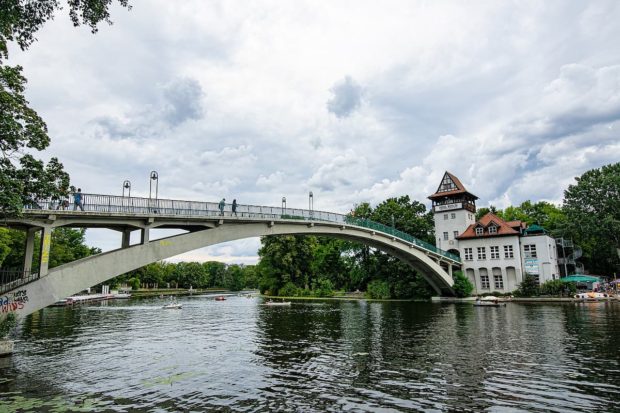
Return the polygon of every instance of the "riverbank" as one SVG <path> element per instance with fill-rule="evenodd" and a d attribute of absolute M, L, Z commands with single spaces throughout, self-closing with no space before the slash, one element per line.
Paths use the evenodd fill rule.
<path fill-rule="evenodd" d="M 612 302 L 619 300 L 616 298 L 609 298 L 593 301 L 588 301 L 571 297 L 522 297 L 506 299 L 500 296 L 500 301 L 510 302 L 531 303 L 543 303 L 574 302 Z M 469 303 L 475 301 L 477 297 L 455 298 L 457 297 L 432 297 L 431 301 L 437 303 Z"/>

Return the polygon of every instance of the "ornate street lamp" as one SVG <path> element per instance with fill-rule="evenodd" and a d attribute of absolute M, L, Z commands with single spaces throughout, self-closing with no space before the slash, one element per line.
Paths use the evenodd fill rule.
<path fill-rule="evenodd" d="M 153 181 L 155 181 L 155 198 L 157 201 L 158 197 L 158 172 L 156 171 L 151 171 L 150 174 L 149 196 L 149 200 L 152 196 L 151 194 L 152 192 Z"/>
<path fill-rule="evenodd" d="M 129 190 L 128 191 L 128 197 L 131 197 L 131 183 L 129 180 L 125 180 L 123 183 L 122 190 L 122 195 L 124 198 L 125 194 L 125 189 Z"/>
<path fill-rule="evenodd" d="M 282 197 L 282 214 L 285 215 L 286 213 L 286 197 Z"/>
<path fill-rule="evenodd" d="M 311 190 L 309 193 L 309 203 L 310 217 L 313 217 L 313 193 Z"/>

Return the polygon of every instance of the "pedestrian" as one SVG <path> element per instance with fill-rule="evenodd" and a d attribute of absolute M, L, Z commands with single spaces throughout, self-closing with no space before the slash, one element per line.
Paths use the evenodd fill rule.
<path fill-rule="evenodd" d="M 83 204 L 83 199 L 84 201 L 83 195 L 81 192 L 81 188 L 78 188 L 77 192 L 74 193 L 74 206 L 73 210 L 75 211 L 78 207 L 82 210 L 80 211 L 84 211 Z"/>
<path fill-rule="evenodd" d="M 225 200 L 225 198 L 224 198 L 220 201 L 219 205 L 220 215 L 223 216 L 224 216 Z"/>
<path fill-rule="evenodd" d="M 235 216 L 237 216 L 237 211 L 236 213 L 237 208 L 237 204 L 236 199 L 233 199 L 232 206 L 232 213 L 234 213 Z M 232 216 L 232 214 L 230 215 Z"/>

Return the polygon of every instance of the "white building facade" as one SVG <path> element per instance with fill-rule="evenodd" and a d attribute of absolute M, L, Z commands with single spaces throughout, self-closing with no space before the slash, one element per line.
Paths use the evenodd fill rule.
<path fill-rule="evenodd" d="M 504 293 L 516 290 L 526 275 L 531 275 L 541 284 L 547 281 L 559 278 L 558 258 L 555 240 L 547 235 L 543 229 L 536 225 L 526 228 L 525 223 L 518 221 L 506 222 L 490 212 L 475 222 L 475 204 L 476 196 L 468 192 L 455 176 L 446 172 L 436 193 L 429 197 L 433 202 L 436 244 L 441 249 L 458 254 L 463 262 L 462 271 L 475 287 L 474 294 L 498 292 Z"/>

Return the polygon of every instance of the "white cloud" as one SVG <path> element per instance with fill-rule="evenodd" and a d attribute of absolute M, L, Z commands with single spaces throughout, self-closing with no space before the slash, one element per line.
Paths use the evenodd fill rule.
<path fill-rule="evenodd" d="M 611 0 L 588 3 L 553 0 L 545 2 L 437 2 L 427 5 L 406 1 L 341 3 L 308 1 L 280 2 L 267 0 L 240 7 L 228 1 L 174 3 L 161 0 L 150 2 L 137 1 L 131 11 L 116 7 L 112 11 L 113 27 L 103 26 L 97 36 L 73 27 L 65 16 L 59 16 L 38 34 L 39 40 L 24 54 L 11 45 L 11 63 L 23 65 L 28 80 L 27 98 L 47 122 L 53 142 L 46 154 L 60 157 L 76 184 L 90 192 L 119 193 L 124 179 L 132 180 L 132 195 L 148 195 L 149 171 L 158 170 L 162 197 L 215 201 L 235 197 L 242 203 L 278 205 L 284 195 L 290 207 L 306 207 L 308 190 L 314 191 L 315 208 L 343 211 L 362 201 L 376 202 L 405 193 L 420 201 L 435 190 L 445 169 L 455 173 L 480 200 L 479 205 L 517 203 L 526 199 L 559 201 L 566 186 L 585 170 L 617 161 L 620 123 L 620 25 L 620 3 Z M 219 259 L 255 257 L 255 251 L 208 250 Z"/>
<path fill-rule="evenodd" d="M 332 97 L 327 102 L 328 111 L 341 118 L 350 116 L 361 104 L 362 94 L 362 87 L 354 81 L 350 76 L 346 76 L 344 79 L 334 84 L 330 90 Z"/>

